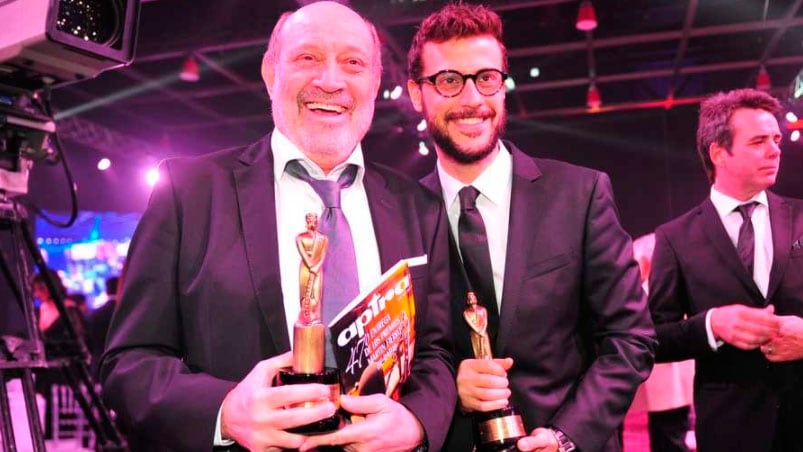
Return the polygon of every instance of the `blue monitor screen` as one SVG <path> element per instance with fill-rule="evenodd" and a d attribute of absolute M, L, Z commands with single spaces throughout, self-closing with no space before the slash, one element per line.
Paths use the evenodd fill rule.
<path fill-rule="evenodd" d="M 92 309 L 105 303 L 105 279 L 112 276 L 119 276 L 121 272 L 132 236 L 140 217 L 138 213 L 128 214 L 114 213 L 80 212 L 74 224 L 68 228 L 60 228 L 52 225 L 40 218 L 36 218 L 35 229 L 36 240 L 48 265 L 59 273 L 68 293 L 82 293 L 86 295 L 88 307 Z M 60 221 L 65 221 L 67 216 L 48 214 Z"/>

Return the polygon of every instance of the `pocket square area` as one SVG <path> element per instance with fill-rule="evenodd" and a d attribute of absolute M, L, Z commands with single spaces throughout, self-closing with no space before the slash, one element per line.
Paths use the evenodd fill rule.
<path fill-rule="evenodd" d="M 803 248 L 803 237 L 802 237 L 798 239 L 792 244 L 792 250 L 795 250 Z"/>

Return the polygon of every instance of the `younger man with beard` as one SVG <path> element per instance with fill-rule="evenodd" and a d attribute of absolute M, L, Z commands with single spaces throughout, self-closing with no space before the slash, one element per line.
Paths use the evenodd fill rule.
<path fill-rule="evenodd" d="M 452 3 L 424 20 L 414 39 L 408 58 L 409 72 L 408 89 L 415 109 L 423 113 L 434 140 L 438 159 L 437 168 L 421 182 L 444 197 L 453 236 L 452 316 L 460 364 L 457 377 L 460 411 L 453 421 L 446 450 L 470 450 L 470 412 L 500 409 L 511 403 L 518 408 L 530 435 L 517 442 L 522 451 L 622 451 L 617 432 L 638 385 L 647 377 L 652 366 L 655 339 L 628 236 L 619 223 L 609 179 L 605 174 L 561 162 L 528 157 L 511 143 L 499 139 L 505 120 L 504 100 L 507 63 L 500 17 L 484 6 Z M 489 332 L 495 360 L 473 360 L 468 329 L 462 317 L 469 285 L 489 312 Z M 470 236 L 466 226 L 474 226 Z"/>

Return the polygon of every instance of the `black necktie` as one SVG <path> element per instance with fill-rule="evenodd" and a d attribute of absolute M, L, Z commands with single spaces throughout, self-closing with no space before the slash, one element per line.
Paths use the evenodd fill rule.
<path fill-rule="evenodd" d="M 359 283 L 354 245 L 349 225 L 340 205 L 341 190 L 353 184 L 358 170 L 357 165 L 348 165 L 340 175 L 337 181 L 313 179 L 297 159 L 287 163 L 286 172 L 291 175 L 308 183 L 317 193 L 325 206 L 319 222 L 319 230 L 328 237 L 328 247 L 323 266 L 322 314 L 324 323 L 331 321 L 359 292 Z"/>
<path fill-rule="evenodd" d="M 734 210 L 740 213 L 743 219 L 743 223 L 740 227 L 737 243 L 737 252 L 742 262 L 745 266 L 749 274 L 753 276 L 754 254 L 755 243 L 754 230 L 751 219 L 752 214 L 757 204 L 755 201 L 737 206 Z"/>
<path fill-rule="evenodd" d="M 490 338 L 495 340 L 499 319 L 498 310 L 494 286 L 493 276 L 486 232 L 481 213 L 476 209 L 476 200 L 480 193 L 474 186 L 466 186 L 460 190 L 459 195 L 461 212 L 458 223 L 458 240 L 462 259 L 469 285 L 478 297 L 478 302 L 486 308 L 489 314 L 488 327 Z"/>

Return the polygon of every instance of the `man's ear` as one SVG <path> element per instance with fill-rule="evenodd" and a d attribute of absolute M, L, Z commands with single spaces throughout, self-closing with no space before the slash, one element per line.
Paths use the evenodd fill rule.
<path fill-rule="evenodd" d="M 263 59 L 261 67 L 261 74 L 269 95 L 270 97 L 275 77 L 275 67 L 267 61 L 267 54 Z"/>
<path fill-rule="evenodd" d="M 722 163 L 725 153 L 729 153 L 727 149 L 720 145 L 716 142 L 712 142 L 709 146 L 709 157 L 714 167 L 715 167 Z"/>
<path fill-rule="evenodd" d="M 421 98 L 421 86 L 413 80 L 407 80 L 407 88 L 410 99 L 414 109 L 419 113 L 423 111 L 423 108 Z"/>

